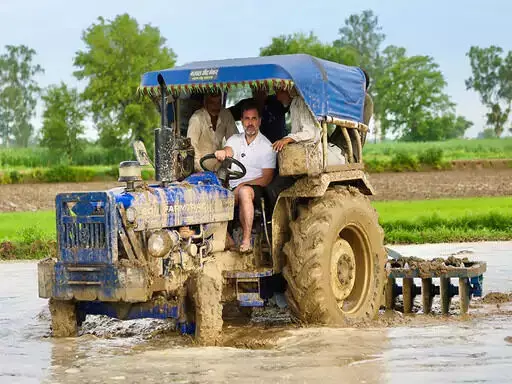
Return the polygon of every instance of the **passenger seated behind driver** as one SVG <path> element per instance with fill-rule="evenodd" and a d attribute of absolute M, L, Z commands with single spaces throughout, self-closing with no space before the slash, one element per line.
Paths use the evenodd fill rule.
<path fill-rule="evenodd" d="M 252 98 L 258 104 L 262 122 L 261 123 L 260 132 L 272 143 L 282 138 L 286 135 L 286 114 L 288 111 L 288 107 L 284 106 L 278 99 L 276 95 L 269 95 L 268 89 L 258 89 L 252 88 Z M 236 121 L 241 120 L 241 107 L 248 99 L 243 99 L 236 104 L 228 108 Z"/>
<path fill-rule="evenodd" d="M 241 253 L 252 252 L 251 233 L 254 215 L 254 201 L 259 202 L 264 193 L 263 188 L 269 184 L 273 178 L 276 165 L 276 155 L 272 149 L 271 143 L 260 131 L 261 117 L 258 105 L 255 101 L 251 100 L 245 102 L 242 108 L 242 114 L 241 121 L 244 128 L 244 133 L 236 134 L 232 136 L 227 140 L 225 148 L 214 153 L 218 161 L 222 161 L 227 157 L 232 157 L 242 163 L 246 169 L 246 175 L 238 180 L 230 180 L 230 186 L 235 189 L 235 205 L 239 205 L 239 217 L 243 232 L 242 241 L 240 248 Z M 232 239 L 228 240 L 233 243 Z"/>
<path fill-rule="evenodd" d="M 222 108 L 222 94 L 219 92 L 208 94 L 205 95 L 202 108 L 194 112 L 189 121 L 187 136 L 191 139 L 191 143 L 194 149 L 195 155 L 194 167 L 196 172 L 203 171 L 200 165 L 200 160 L 203 156 L 213 153 L 222 147 L 224 137 L 226 140 L 234 134 L 238 132 L 235 122 L 229 110 Z"/>
<path fill-rule="evenodd" d="M 291 129 L 291 133 L 272 144 L 273 149 L 277 152 L 281 151 L 287 144 L 302 142 L 319 143 L 321 136 L 321 129 L 318 122 L 310 111 L 303 98 L 297 92 L 293 87 L 291 91 L 283 90 L 278 90 L 276 93 L 277 98 L 285 106 L 290 105 Z M 277 175 L 272 182 L 266 189 L 267 194 L 271 208 L 274 207 L 280 192 L 290 187 L 294 184 L 298 177 Z M 332 145 L 328 147 L 328 164 L 345 164 L 345 159 L 338 147 Z M 322 152 L 322 146 L 318 144 L 318 150 Z"/>

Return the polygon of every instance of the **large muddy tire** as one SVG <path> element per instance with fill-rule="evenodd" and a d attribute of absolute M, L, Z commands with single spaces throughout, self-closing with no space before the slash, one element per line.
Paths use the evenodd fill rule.
<path fill-rule="evenodd" d="M 51 320 L 52 336 L 57 337 L 72 337 L 77 336 L 78 328 L 77 315 L 75 302 L 68 300 L 58 300 L 51 298 L 49 301 L 49 308 L 51 316 Z"/>
<path fill-rule="evenodd" d="M 308 205 L 300 208 L 297 220 L 291 223 L 291 240 L 283 246 L 287 262 L 282 272 L 288 284 L 286 296 L 290 308 L 297 318 L 308 324 L 351 325 L 371 320 L 378 312 L 385 283 L 385 264 L 387 256 L 384 246 L 384 233 L 378 222 L 378 216 L 368 198 L 352 187 L 338 187 L 327 191 L 323 197 L 311 200 Z"/>

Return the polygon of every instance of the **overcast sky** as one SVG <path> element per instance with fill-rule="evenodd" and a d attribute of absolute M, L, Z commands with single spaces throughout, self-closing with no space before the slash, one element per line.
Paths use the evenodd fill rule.
<path fill-rule="evenodd" d="M 421 0 L 294 0 L 221 0 L 163 1 L 141 0 L 90 0 L 86 1 L 64 0 L 0 0 L 0 49 L 7 44 L 25 44 L 37 51 L 36 61 L 44 67 L 46 73 L 38 78 L 42 86 L 63 81 L 73 86 L 79 86 L 73 76 L 72 60 L 76 51 L 83 48 L 80 34 L 100 16 L 110 19 L 126 11 L 141 24 L 147 23 L 158 27 L 178 57 L 178 64 L 199 60 L 257 56 L 261 47 L 268 45 L 272 37 L 284 34 L 313 31 L 322 41 L 329 42 L 337 38 L 338 29 L 350 14 L 371 8 L 376 14 L 386 36 L 385 45 L 391 44 L 405 47 L 410 55 L 419 54 L 431 55 L 440 66 L 448 83 L 447 92 L 457 104 L 457 112 L 474 122 L 475 126 L 466 133 L 473 138 L 483 127 L 485 110 L 480 104 L 478 95 L 465 89 L 464 80 L 470 76 L 470 67 L 466 54 L 472 44 L 484 47 L 494 44 L 512 50 L 512 34 L 510 24 L 512 0 Z M 41 125 L 37 118 L 36 127 Z"/>

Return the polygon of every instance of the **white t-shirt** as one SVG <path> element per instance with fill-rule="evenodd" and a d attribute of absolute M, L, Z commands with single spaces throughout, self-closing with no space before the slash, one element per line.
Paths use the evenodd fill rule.
<path fill-rule="evenodd" d="M 227 140 L 226 145 L 232 148 L 234 155 L 233 157 L 244 165 L 246 169 L 246 174 L 243 178 L 236 180 L 230 180 L 230 186 L 234 188 L 241 183 L 256 179 L 262 176 L 263 174 L 262 170 L 269 168 L 276 169 L 276 153 L 273 151 L 271 143 L 260 131 L 255 138 L 249 145 L 245 138 L 245 133 L 235 134 L 233 135 Z M 238 166 L 232 165 L 232 170 L 240 170 Z"/>

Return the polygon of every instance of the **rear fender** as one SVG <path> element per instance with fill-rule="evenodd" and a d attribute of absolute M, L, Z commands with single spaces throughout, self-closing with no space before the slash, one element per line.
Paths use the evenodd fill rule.
<path fill-rule="evenodd" d="M 294 185 L 281 193 L 279 197 L 288 197 L 292 198 L 303 197 L 320 197 L 324 195 L 328 187 L 332 185 L 340 185 L 353 186 L 359 189 L 364 195 L 375 195 L 375 192 L 368 179 L 368 174 L 361 169 L 354 169 L 352 165 L 347 165 L 345 170 L 341 170 L 327 173 L 323 173 L 317 177 L 304 177 L 296 181 Z M 343 165 L 337 168 L 342 169 Z"/>

